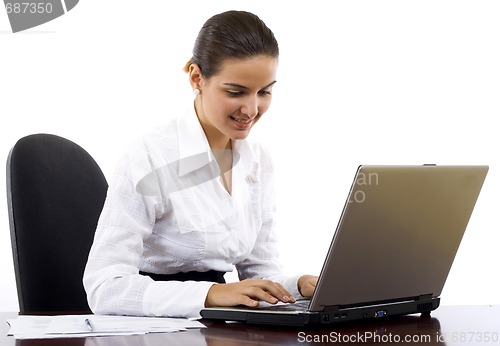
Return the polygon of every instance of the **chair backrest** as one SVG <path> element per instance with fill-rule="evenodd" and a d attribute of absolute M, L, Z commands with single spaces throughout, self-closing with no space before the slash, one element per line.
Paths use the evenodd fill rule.
<path fill-rule="evenodd" d="M 61 311 L 90 311 L 82 282 L 83 273 L 94 236 L 96 225 L 104 203 L 108 185 L 100 168 L 91 155 L 74 142 L 58 136 L 47 134 L 33 134 L 20 139 L 10 151 L 7 161 L 7 196 L 14 265 L 20 309 L 21 313 Z"/>

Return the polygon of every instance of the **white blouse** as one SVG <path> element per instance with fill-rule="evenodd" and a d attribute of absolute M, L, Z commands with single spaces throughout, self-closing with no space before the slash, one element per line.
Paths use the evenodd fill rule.
<path fill-rule="evenodd" d="M 298 297 L 297 278 L 282 276 L 278 255 L 275 228 L 275 207 L 273 189 L 273 170 L 269 155 L 263 148 L 247 139 L 233 142 L 232 194 L 228 193 L 220 182 L 220 172 L 203 130 L 193 109 L 185 115 L 135 141 L 121 159 L 110 183 L 106 200 L 99 221 L 83 279 L 90 306 L 94 313 L 178 317 L 199 317 L 199 311 L 203 308 L 207 293 L 213 282 L 176 281 L 156 282 L 146 276 L 140 275 L 139 271 L 161 274 L 172 274 L 180 272 L 213 270 L 227 272 L 237 269 L 239 278 L 264 278 L 280 282 L 293 296 Z"/>

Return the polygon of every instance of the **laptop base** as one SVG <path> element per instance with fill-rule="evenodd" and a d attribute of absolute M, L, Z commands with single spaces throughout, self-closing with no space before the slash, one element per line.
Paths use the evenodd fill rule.
<path fill-rule="evenodd" d="M 416 300 L 381 304 L 359 307 L 330 307 L 321 312 L 301 311 L 291 311 L 284 313 L 281 311 L 264 310 L 233 307 L 223 308 L 206 308 L 201 311 L 201 316 L 205 319 L 243 322 L 253 324 L 284 326 L 326 326 L 338 323 L 382 318 L 419 313 L 428 315 L 432 311 L 439 307 L 440 297 L 421 298 Z"/>

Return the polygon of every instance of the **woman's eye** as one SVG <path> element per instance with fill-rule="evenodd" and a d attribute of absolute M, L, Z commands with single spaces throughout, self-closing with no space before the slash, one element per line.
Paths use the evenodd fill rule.
<path fill-rule="evenodd" d="M 246 93 L 242 91 L 232 90 L 226 90 L 226 92 L 229 96 L 234 97 L 239 97 L 244 95 Z M 271 91 L 267 90 L 260 90 L 259 92 L 258 90 L 258 95 L 263 96 L 271 95 Z"/>
<path fill-rule="evenodd" d="M 240 96 L 242 93 L 240 91 L 228 90 L 226 92 L 229 96 L 234 97 Z"/>

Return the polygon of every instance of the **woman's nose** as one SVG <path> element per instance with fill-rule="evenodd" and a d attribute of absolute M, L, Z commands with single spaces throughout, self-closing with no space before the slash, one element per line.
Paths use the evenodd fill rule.
<path fill-rule="evenodd" d="M 259 109 L 259 104 L 257 96 L 250 96 L 246 98 L 244 103 L 241 108 L 241 113 L 246 114 L 249 118 L 253 118 L 258 115 L 259 112 L 258 107 Z"/>

